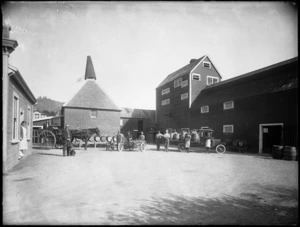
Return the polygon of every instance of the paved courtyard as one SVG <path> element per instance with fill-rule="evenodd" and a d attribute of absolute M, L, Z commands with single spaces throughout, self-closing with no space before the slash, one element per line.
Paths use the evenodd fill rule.
<path fill-rule="evenodd" d="M 194 148 L 192 153 L 179 153 L 175 148 L 171 148 L 170 152 L 156 151 L 154 145 L 148 145 L 145 152 L 133 151 L 107 151 L 103 148 L 90 148 L 86 151 L 82 148 L 77 149 L 77 155 L 73 157 L 62 157 L 62 150 L 34 150 L 33 155 L 26 157 L 11 171 L 3 176 L 3 218 L 4 224 L 101 224 L 117 225 L 164 224 L 274 224 L 298 224 L 298 161 L 275 160 L 268 156 L 232 153 L 218 154 L 214 153 L 206 154 Z"/>

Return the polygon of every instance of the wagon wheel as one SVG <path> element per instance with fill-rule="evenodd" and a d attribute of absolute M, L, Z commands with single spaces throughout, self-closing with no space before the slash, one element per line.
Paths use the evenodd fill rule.
<path fill-rule="evenodd" d="M 146 145 L 143 141 L 140 145 L 140 149 L 142 153 L 145 149 Z"/>
<path fill-rule="evenodd" d="M 46 130 L 45 130 L 40 133 L 41 145 L 42 148 L 51 148 L 55 147 L 56 141 L 55 135 L 50 131 Z"/>
<path fill-rule="evenodd" d="M 222 144 L 220 144 L 216 146 L 216 152 L 218 153 L 222 153 L 226 152 L 226 147 Z"/>

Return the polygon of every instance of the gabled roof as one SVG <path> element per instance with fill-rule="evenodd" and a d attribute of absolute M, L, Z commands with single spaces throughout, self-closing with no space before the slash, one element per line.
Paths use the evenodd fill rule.
<path fill-rule="evenodd" d="M 20 87 L 24 93 L 28 98 L 29 102 L 30 100 L 32 104 L 35 104 L 37 101 L 35 97 L 29 88 L 22 76 L 18 70 L 18 69 L 11 65 L 9 65 L 8 68 L 10 72 L 9 73 L 9 77 L 13 79 Z"/>
<path fill-rule="evenodd" d="M 62 106 L 65 107 L 86 108 L 94 109 L 111 110 L 121 111 L 121 109 L 119 108 L 96 82 L 92 80 L 87 80 L 83 85 L 71 99 Z"/>
<path fill-rule="evenodd" d="M 122 108 L 120 115 L 121 118 L 142 118 L 149 119 L 153 121 L 155 120 L 155 110 L 138 109 L 128 108 Z"/>
<path fill-rule="evenodd" d="M 193 61 L 187 65 L 174 72 L 170 74 L 161 82 L 157 88 L 162 86 L 174 80 L 175 79 L 187 74 L 190 73 L 193 68 L 201 61 L 207 56 L 205 55 L 200 58 Z"/>

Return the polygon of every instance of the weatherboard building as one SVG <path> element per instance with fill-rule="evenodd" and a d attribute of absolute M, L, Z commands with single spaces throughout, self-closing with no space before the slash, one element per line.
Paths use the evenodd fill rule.
<path fill-rule="evenodd" d="M 235 140 L 246 140 L 250 151 L 261 153 L 270 153 L 273 145 L 298 146 L 298 57 L 291 59 L 254 71 L 225 81 L 221 81 L 221 77 L 208 57 L 204 56 L 197 60 L 193 60 L 187 65 L 171 74 L 160 84 L 156 90 L 157 122 L 159 128 L 171 128 L 176 129 L 185 128 L 198 129 L 202 127 L 209 127 L 215 129 L 214 138 L 220 138 L 230 144 Z"/>

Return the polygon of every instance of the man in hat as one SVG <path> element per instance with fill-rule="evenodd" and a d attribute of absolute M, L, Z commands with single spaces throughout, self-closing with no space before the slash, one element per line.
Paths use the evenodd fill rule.
<path fill-rule="evenodd" d="M 70 154 L 71 146 L 71 134 L 68 128 L 69 126 L 70 125 L 66 124 L 64 129 L 63 132 L 62 137 L 64 142 L 63 145 L 64 145 L 63 148 L 63 156 L 65 156 L 65 152 L 67 149 L 67 156 L 71 155 Z"/>

